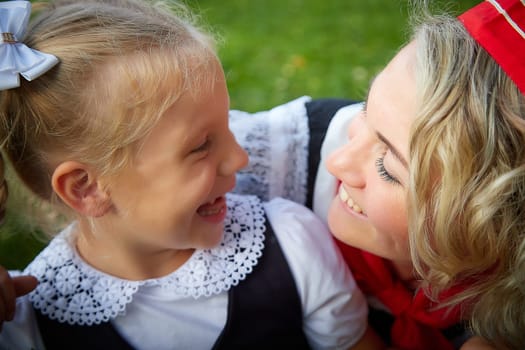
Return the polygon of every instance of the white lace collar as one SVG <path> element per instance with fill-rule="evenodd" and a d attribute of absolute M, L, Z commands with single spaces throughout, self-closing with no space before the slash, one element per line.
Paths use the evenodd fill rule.
<path fill-rule="evenodd" d="M 33 261 L 24 272 L 36 276 L 40 282 L 38 286 L 29 296 L 34 307 L 52 319 L 71 324 L 86 325 L 97 324 L 108 321 L 125 312 L 126 305 L 130 303 L 138 288 L 145 285 L 157 285 L 171 290 L 179 295 L 196 298 L 208 296 L 226 291 L 246 277 L 257 263 L 264 246 L 265 219 L 263 206 L 257 197 L 228 194 L 227 198 L 228 214 L 225 223 L 225 234 L 222 242 L 215 248 L 195 251 L 191 258 L 181 267 L 169 275 L 159 278 L 140 281 L 130 281 L 117 278 L 96 270 L 82 261 L 71 242 L 71 226 L 60 233 Z"/>

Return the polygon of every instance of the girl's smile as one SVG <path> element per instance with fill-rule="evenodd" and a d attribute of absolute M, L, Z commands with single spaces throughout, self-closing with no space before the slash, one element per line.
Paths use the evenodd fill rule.
<path fill-rule="evenodd" d="M 202 205 L 197 209 L 197 212 L 203 219 L 212 223 L 222 223 L 226 216 L 227 211 L 226 200 L 225 196 L 221 196 L 210 202 Z"/>

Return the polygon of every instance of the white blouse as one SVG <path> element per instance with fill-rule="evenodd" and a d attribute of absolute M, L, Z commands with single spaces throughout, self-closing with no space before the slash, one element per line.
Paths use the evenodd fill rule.
<path fill-rule="evenodd" d="M 223 241 L 215 248 L 195 251 L 191 258 L 177 270 L 164 277 L 142 281 L 130 281 L 117 278 L 95 269 L 83 261 L 75 249 L 72 227 L 65 229 L 35 259 L 24 272 L 36 275 L 40 282 L 36 290 L 27 296 L 18 299 L 15 320 L 4 324 L 0 337 L 0 349 L 44 349 L 38 330 L 31 304 L 49 317 L 72 324 L 96 324 L 109 320 L 129 343 L 137 349 L 210 349 L 222 331 L 227 318 L 228 290 L 245 278 L 256 264 L 264 249 L 264 212 L 268 217 L 295 279 L 302 305 L 305 335 L 313 349 L 347 349 L 361 338 L 367 326 L 367 308 L 366 301 L 356 285 L 324 224 L 309 210 L 290 201 L 279 198 L 263 204 L 255 196 L 227 195 L 228 208 Z"/>

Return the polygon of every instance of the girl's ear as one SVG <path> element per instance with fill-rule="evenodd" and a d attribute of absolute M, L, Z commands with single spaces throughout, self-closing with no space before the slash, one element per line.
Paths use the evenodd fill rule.
<path fill-rule="evenodd" d="M 111 200 L 108 194 L 102 187 L 99 180 L 94 172 L 87 166 L 81 163 L 73 161 L 67 161 L 58 165 L 55 169 L 52 176 L 52 187 L 62 201 L 81 215 L 92 217 L 100 217 L 106 214 L 111 207 Z"/>

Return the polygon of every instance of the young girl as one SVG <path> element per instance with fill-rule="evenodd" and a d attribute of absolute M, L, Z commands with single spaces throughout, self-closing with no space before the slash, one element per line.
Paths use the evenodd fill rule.
<path fill-rule="evenodd" d="M 322 223 L 308 210 L 282 198 L 263 203 L 255 196 L 226 195 L 235 185 L 235 173 L 247 164 L 247 157 L 234 138 L 228 126 L 229 101 L 224 75 L 209 38 L 182 16 L 175 16 L 163 6 L 129 0 L 106 1 L 58 1 L 50 4 L 32 23 L 25 37 L 23 26 L 29 16 L 29 1 L 2 2 L 1 14 L 11 27 L 3 29 L 1 70 L 12 78 L 0 94 L 0 130 L 4 151 L 22 182 L 41 198 L 70 209 L 76 219 L 59 233 L 23 272 L 37 277 L 39 285 L 28 297 L 19 297 L 14 321 L 5 323 L 0 338 L 3 349 L 159 349 L 262 348 L 289 346 L 296 348 L 374 348 L 379 344 L 367 329 L 367 305 Z"/>

